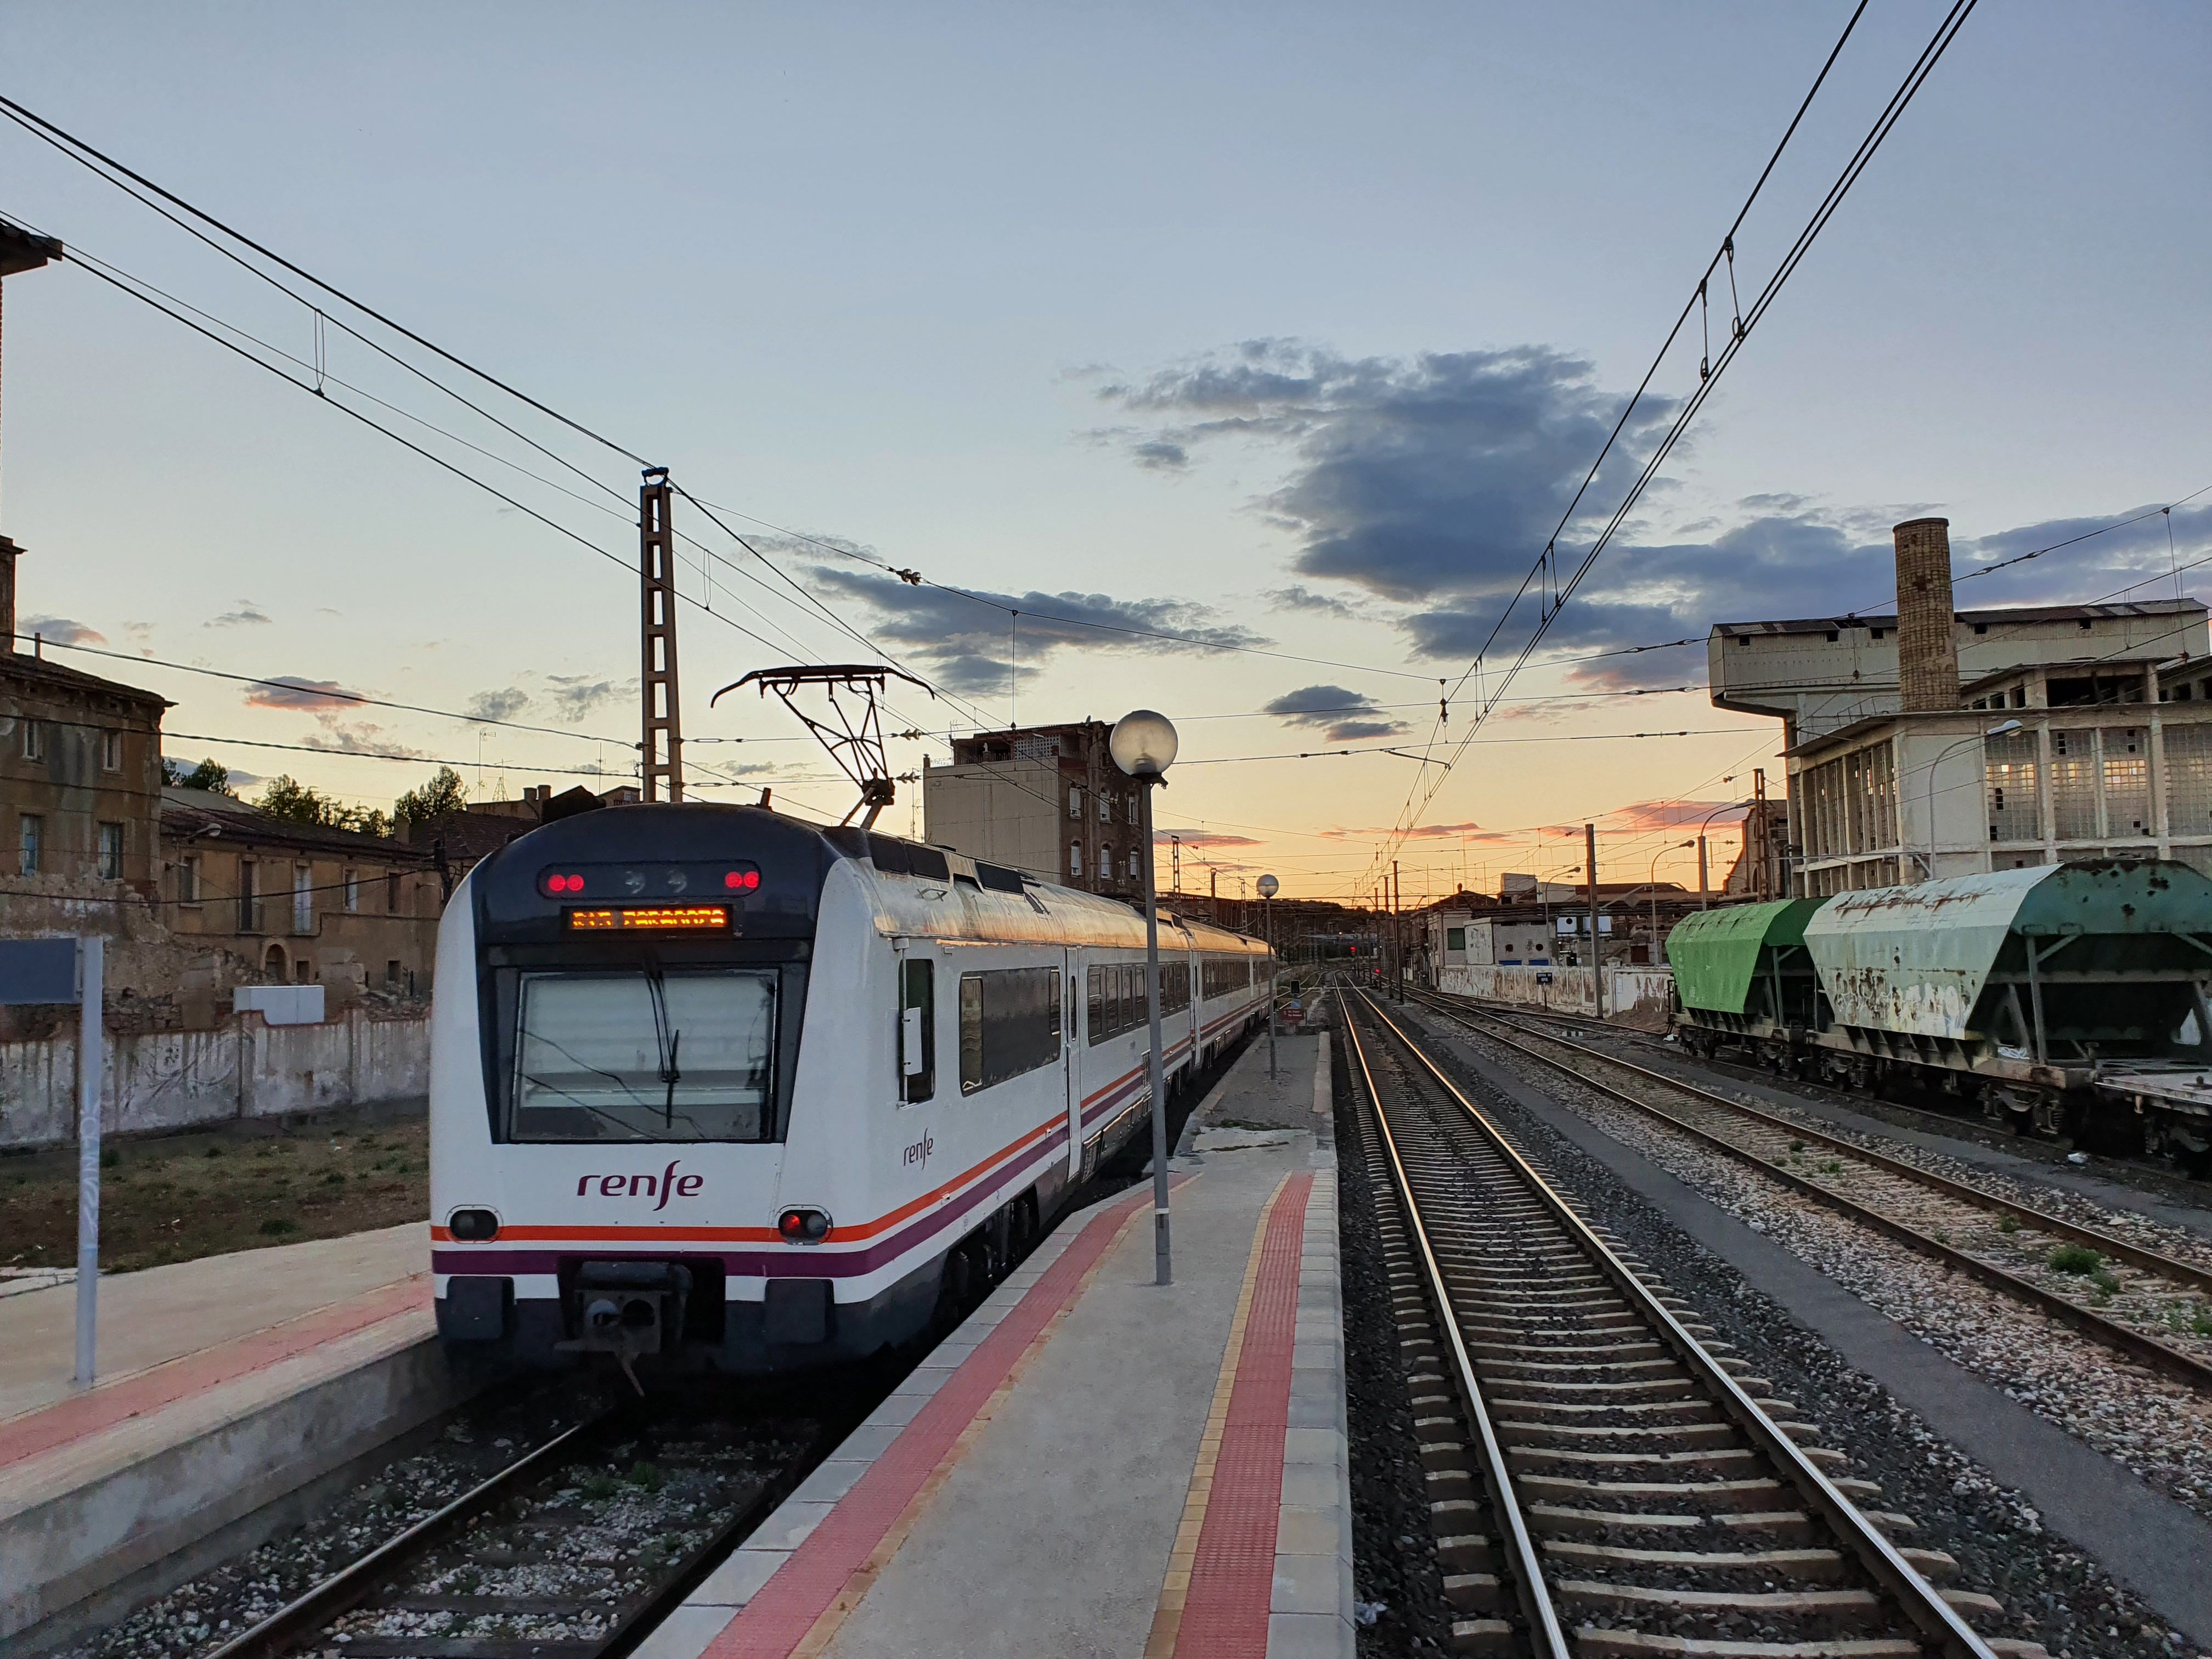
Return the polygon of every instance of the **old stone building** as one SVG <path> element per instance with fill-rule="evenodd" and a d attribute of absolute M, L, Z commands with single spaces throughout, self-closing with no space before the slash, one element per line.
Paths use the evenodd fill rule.
<path fill-rule="evenodd" d="M 162 791 L 161 823 L 167 921 L 180 960 L 175 993 L 188 1024 L 228 1006 L 228 992 L 241 982 L 321 984 L 339 1007 L 368 992 L 403 999 L 428 995 L 441 903 L 441 883 L 427 854 L 402 842 L 279 819 L 227 795 L 172 787 Z"/>

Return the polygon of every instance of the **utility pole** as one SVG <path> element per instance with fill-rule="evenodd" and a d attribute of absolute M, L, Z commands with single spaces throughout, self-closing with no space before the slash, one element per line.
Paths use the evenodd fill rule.
<path fill-rule="evenodd" d="M 1402 1003 L 1404 999 L 1403 933 L 1401 910 L 1402 896 L 1398 860 L 1393 860 L 1391 868 L 1392 965 L 1394 989 L 1396 1000 Z"/>
<path fill-rule="evenodd" d="M 1710 897 L 1707 857 L 1707 837 L 1702 831 L 1697 839 L 1698 866 L 1698 882 L 1699 899 L 1699 908 L 1710 908 Z"/>
<path fill-rule="evenodd" d="M 1759 875 L 1759 897 L 1763 900 L 1778 896 L 1773 878 L 1771 851 L 1772 839 L 1767 822 L 1764 768 L 1753 770 L 1753 796 L 1751 817 L 1747 823 L 1756 822 L 1759 838 L 1759 861 L 1756 866 Z"/>
<path fill-rule="evenodd" d="M 648 803 L 659 799 L 659 784 L 665 780 L 669 801 L 680 802 L 684 799 L 676 629 L 676 609 L 671 509 L 673 493 L 665 467 L 646 470 L 640 495 L 642 717 L 641 753 L 641 799 Z"/>
<path fill-rule="evenodd" d="M 1589 925 L 1595 997 L 1594 1007 L 1597 1019 L 1603 1020 L 1606 1017 L 1604 1006 L 1601 949 L 1600 945 L 1596 848 L 1594 823 L 1585 825 Z"/>

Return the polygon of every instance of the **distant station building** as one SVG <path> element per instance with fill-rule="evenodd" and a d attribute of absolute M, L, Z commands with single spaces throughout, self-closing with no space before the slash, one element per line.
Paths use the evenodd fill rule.
<path fill-rule="evenodd" d="M 1714 704 L 1782 719 L 1788 755 L 1787 850 L 1793 891 L 1809 896 L 2092 856 L 2160 856 L 2212 872 L 2212 651 L 2205 606 L 2195 600 L 1954 612 L 1947 520 L 1923 518 L 1895 526 L 1899 601 L 1898 614 L 1720 625 L 1708 641 Z"/>
<path fill-rule="evenodd" d="M 1108 748 L 1111 725 L 1086 720 L 1077 723 L 1010 729 L 954 738 L 950 766 L 925 766 L 923 782 L 924 840 L 979 860 L 1012 866 L 1045 881 L 1117 897 L 1140 897 L 1143 889 L 1144 856 L 1138 787 L 1115 765 Z"/>

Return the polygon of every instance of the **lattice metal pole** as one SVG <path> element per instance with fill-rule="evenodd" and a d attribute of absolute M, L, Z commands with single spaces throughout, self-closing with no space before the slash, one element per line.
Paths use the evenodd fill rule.
<path fill-rule="evenodd" d="M 665 469 L 649 469 L 645 473 L 640 497 L 642 739 L 641 745 L 641 797 L 647 802 L 659 799 L 659 785 L 665 781 L 669 801 L 684 799 L 672 539 L 671 516 L 673 493 Z"/>

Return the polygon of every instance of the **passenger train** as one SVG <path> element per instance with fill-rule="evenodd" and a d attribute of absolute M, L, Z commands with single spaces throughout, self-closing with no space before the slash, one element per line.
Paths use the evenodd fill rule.
<path fill-rule="evenodd" d="M 534 830 L 477 864 L 458 887 L 441 923 L 431 1030 L 431 1188 L 436 1325 L 445 1343 L 529 1366 L 569 1365 L 601 1352 L 622 1364 L 755 1374 L 857 1360 L 915 1337 L 1012 1261 L 1070 1194 L 1149 1121 L 1144 918 L 1128 905 L 934 848 L 858 830 L 820 830 L 760 807 L 689 804 L 623 805 L 579 813 Z M 1173 1091 L 1265 1018 L 1277 963 L 1255 939 L 1162 915 L 1164 1062 Z"/>

